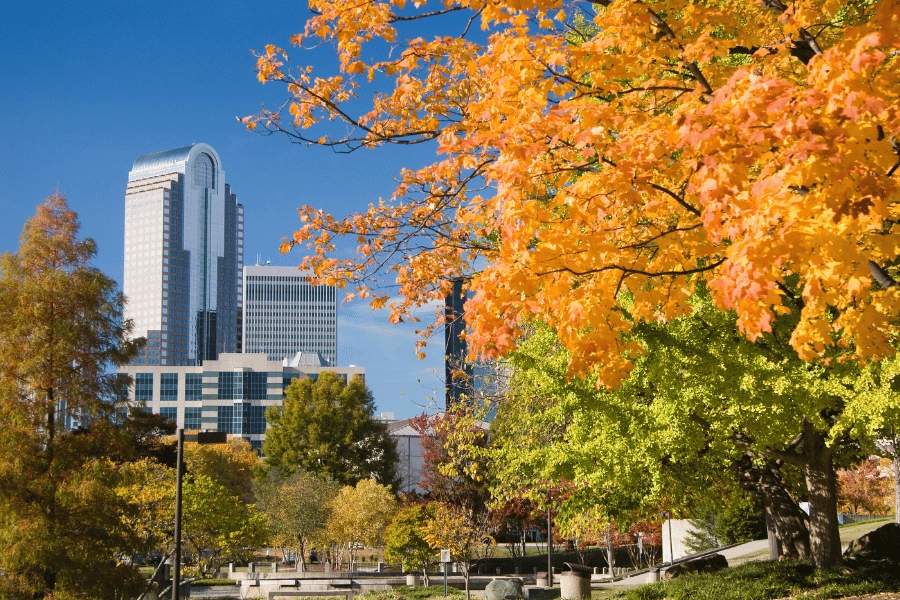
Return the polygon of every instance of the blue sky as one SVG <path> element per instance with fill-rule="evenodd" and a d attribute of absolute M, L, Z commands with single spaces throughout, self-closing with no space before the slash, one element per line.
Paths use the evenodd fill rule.
<path fill-rule="evenodd" d="M 300 254 L 279 255 L 279 242 L 297 226 L 296 208 L 307 203 L 342 215 L 390 195 L 400 166 L 416 166 L 428 159 L 428 148 L 387 149 L 346 155 L 295 145 L 282 137 L 265 137 L 248 132 L 234 119 L 285 99 L 283 89 L 256 81 L 251 49 L 261 50 L 268 42 L 288 48 L 288 36 L 301 31 L 307 15 L 306 2 L 171 1 L 0 2 L 0 245 L 0 251 L 15 251 L 22 225 L 42 199 L 59 189 L 81 217 L 83 235 L 93 238 L 100 248 L 95 264 L 121 283 L 123 267 L 124 193 L 128 172 L 137 156 L 197 142 L 212 144 L 221 157 L 226 177 L 245 208 L 245 263 L 254 264 L 257 256 L 278 265 L 297 265 Z M 339 363 L 364 365 L 379 411 L 394 411 L 399 419 L 420 413 L 436 397 L 443 404 L 442 338 L 433 341 L 423 362 L 415 358 L 413 326 L 388 324 L 385 314 L 371 312 L 367 306 L 354 303 L 339 308 Z M 326 70 L 335 63 L 327 51 L 303 53 L 295 49 L 291 56 Z"/>

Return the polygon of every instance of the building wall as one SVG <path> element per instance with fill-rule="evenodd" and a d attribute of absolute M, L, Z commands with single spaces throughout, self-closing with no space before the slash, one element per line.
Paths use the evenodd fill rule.
<path fill-rule="evenodd" d="M 425 493 L 425 488 L 421 486 L 424 463 L 422 452 L 421 435 L 409 424 L 409 420 L 400 420 L 388 424 L 390 437 L 395 441 L 399 458 L 397 466 L 397 473 L 400 479 L 400 492 L 408 492 Z"/>
<path fill-rule="evenodd" d="M 365 369 L 358 367 L 324 367 L 306 366 L 299 368 L 284 366 L 281 361 L 271 361 L 263 354 L 222 353 L 217 360 L 208 360 L 201 366 L 127 365 L 120 368 L 119 372 L 128 374 L 134 381 L 129 394 L 133 403 L 147 407 L 151 412 L 171 417 L 181 428 L 226 432 L 247 439 L 256 448 L 260 448 L 265 437 L 266 423 L 264 413 L 269 406 L 283 406 L 284 390 L 295 377 L 316 377 L 323 371 L 335 372 L 349 380 L 356 375 L 365 376 Z"/>
<path fill-rule="evenodd" d="M 135 335 L 148 337 L 148 346 L 134 363 L 145 365 L 196 365 L 223 352 L 236 352 L 238 345 L 238 316 L 240 312 L 240 280 L 243 263 L 243 209 L 225 182 L 225 175 L 216 151 L 205 143 L 142 156 L 136 160 L 130 173 L 125 198 L 125 267 L 123 290 L 127 298 L 126 317 L 134 319 Z"/>
<path fill-rule="evenodd" d="M 325 285 L 313 286 L 309 281 L 309 273 L 300 272 L 294 267 L 256 266 L 243 267 L 243 318 L 242 351 L 246 353 L 264 353 L 271 360 L 292 359 L 298 352 L 318 354 L 326 365 L 337 365 L 337 308 L 336 291 L 334 287 Z"/>

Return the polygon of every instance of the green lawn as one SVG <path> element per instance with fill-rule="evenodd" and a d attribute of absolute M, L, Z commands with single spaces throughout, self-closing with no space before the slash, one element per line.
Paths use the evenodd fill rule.
<path fill-rule="evenodd" d="M 814 600 L 875 593 L 900 591 L 900 569 L 895 565 L 877 563 L 823 570 L 818 570 L 805 563 L 793 561 L 750 563 L 711 574 L 687 576 L 668 582 L 648 585 L 600 598 L 622 598 L 626 600 L 772 600 L 802 595 L 804 600 Z"/>

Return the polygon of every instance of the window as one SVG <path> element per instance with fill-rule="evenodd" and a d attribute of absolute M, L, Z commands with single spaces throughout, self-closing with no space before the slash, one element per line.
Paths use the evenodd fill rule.
<path fill-rule="evenodd" d="M 177 422 L 177 408 L 173 407 L 165 407 L 160 409 L 159 413 L 160 415 L 169 419 L 173 421 Z"/>
<path fill-rule="evenodd" d="M 153 373 L 137 373 L 135 377 L 135 400 L 138 402 L 148 402 L 152 401 L 153 395 Z"/>
<path fill-rule="evenodd" d="M 229 433 L 233 433 L 233 424 L 234 406 L 219 406 L 217 414 L 217 431 Z"/>
<path fill-rule="evenodd" d="M 184 429 L 201 429 L 202 409 L 198 407 L 196 408 L 189 407 L 185 408 L 184 423 Z"/>
<path fill-rule="evenodd" d="M 160 401 L 169 401 L 173 402 L 177 401 L 178 391 L 178 373 L 162 373 L 160 377 Z"/>
<path fill-rule="evenodd" d="M 185 397 L 186 401 L 198 401 L 202 399 L 202 373 L 185 373 Z"/>

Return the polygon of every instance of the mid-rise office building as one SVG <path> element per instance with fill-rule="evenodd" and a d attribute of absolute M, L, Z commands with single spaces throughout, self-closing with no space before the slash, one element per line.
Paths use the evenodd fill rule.
<path fill-rule="evenodd" d="M 324 285 L 312 286 L 308 273 L 301 272 L 296 267 L 282 267 L 263 265 L 243 267 L 243 326 L 242 341 L 244 353 L 263 353 L 271 360 L 281 360 L 294 357 L 298 353 L 318 355 L 324 365 L 335 366 L 337 357 L 337 307 L 336 290 L 334 286 Z"/>
<path fill-rule="evenodd" d="M 129 365 L 120 368 L 120 372 L 129 374 L 135 382 L 130 391 L 132 402 L 171 419 L 184 429 L 225 432 L 248 440 L 254 448 L 260 448 L 265 438 L 266 423 L 265 410 L 270 406 L 283 406 L 284 391 L 293 379 L 307 377 L 315 379 L 324 371 L 331 371 L 348 381 L 355 376 L 365 377 L 365 369 L 358 367 L 344 367 L 338 368 L 314 365 L 297 357 L 292 361 L 271 361 L 263 354 L 236 354 L 222 353 L 217 360 L 207 360 L 200 366 Z"/>
<path fill-rule="evenodd" d="M 227 184 L 219 156 L 210 145 L 200 143 L 143 156 L 136 160 L 129 174 L 125 200 L 125 246 L 123 290 L 127 298 L 125 316 L 134 320 L 135 336 L 145 336 L 148 342 L 143 352 L 133 362 L 139 365 L 199 365 L 205 360 L 214 360 L 221 353 L 240 352 L 241 274 L 243 263 L 243 208 Z"/>

